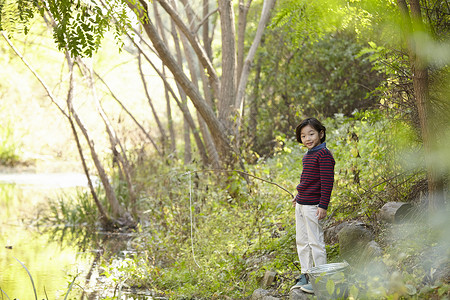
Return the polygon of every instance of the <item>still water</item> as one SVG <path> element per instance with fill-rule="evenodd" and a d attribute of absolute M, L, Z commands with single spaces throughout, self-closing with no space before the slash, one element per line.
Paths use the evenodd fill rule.
<path fill-rule="evenodd" d="M 61 235 L 56 239 L 54 233 L 35 226 L 37 221 L 41 217 L 43 204 L 50 200 L 73 191 L 86 185 L 84 174 L 68 173 L 63 174 L 0 174 L 0 295 L 0 299 L 8 299 L 5 295 L 12 299 L 24 300 L 35 299 L 32 283 L 27 271 L 31 274 L 35 286 L 38 299 L 63 299 L 74 276 L 80 278 L 85 277 L 92 265 L 95 255 L 92 251 L 80 251 L 76 243 L 66 241 Z M 74 299 L 78 292 L 74 290 L 69 295 L 68 299 Z M 70 237 L 76 240 L 77 236 Z M 24 268 L 19 261 L 23 263 Z"/>

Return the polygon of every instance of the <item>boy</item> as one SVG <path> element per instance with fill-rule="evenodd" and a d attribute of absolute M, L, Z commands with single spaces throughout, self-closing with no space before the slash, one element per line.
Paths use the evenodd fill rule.
<path fill-rule="evenodd" d="M 299 288 L 303 291 L 309 293 L 314 293 L 312 286 L 306 274 L 307 270 L 313 267 L 313 262 L 315 266 L 326 264 L 326 252 L 323 233 L 322 221 L 326 216 L 334 181 L 334 171 L 335 161 L 331 153 L 326 147 L 326 129 L 316 118 L 309 118 L 302 121 L 296 128 L 296 135 L 297 141 L 307 147 L 308 151 L 304 156 L 302 160 L 303 166 L 300 182 L 297 188 L 298 193 L 293 201 L 295 207 L 296 227 L 296 242 L 298 255 L 301 267 L 301 274 L 295 285 L 290 290 Z M 313 261 L 310 260 L 311 253 Z"/>

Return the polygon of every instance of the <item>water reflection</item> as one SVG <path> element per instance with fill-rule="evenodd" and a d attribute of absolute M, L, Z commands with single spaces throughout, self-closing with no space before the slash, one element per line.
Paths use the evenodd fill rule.
<path fill-rule="evenodd" d="M 99 267 L 100 261 L 109 261 L 113 258 L 124 257 L 134 252 L 129 243 L 133 237 L 133 233 L 120 233 L 96 232 L 95 228 L 89 228 L 85 226 L 50 226 L 42 225 L 42 219 L 46 212 L 42 210 L 43 204 L 63 197 L 64 201 L 73 201 L 71 195 L 77 195 L 77 190 L 73 187 L 68 188 L 61 182 L 55 186 L 49 178 L 55 178 L 47 175 L 43 181 L 33 179 L 32 184 L 0 183 L 0 287 L 10 299 L 24 300 L 35 299 L 33 288 L 27 270 L 31 273 L 35 285 L 38 299 L 64 299 L 72 281 L 76 275 L 76 283 L 70 293 L 68 299 L 105 299 L 104 295 L 114 296 L 114 291 L 106 292 L 103 284 L 104 278 Z M 136 293 L 122 293 L 121 299 L 155 299 L 147 295 L 140 295 Z M 21 180 L 25 177 L 8 175 L 8 177 L 0 176 L 0 181 L 13 178 Z M 0 299 L 7 298 L 0 290 Z M 26 266 L 26 271 L 16 258 Z M 36 182 L 46 182 L 47 184 L 40 185 Z M 66 180 L 71 177 L 60 176 Z M 79 182 L 75 180 L 72 184 Z"/>
<path fill-rule="evenodd" d="M 12 299 L 19 299 L 26 300 L 35 298 L 32 284 L 27 272 L 16 259 L 20 260 L 26 267 L 32 276 L 36 290 L 39 299 L 60 299 L 66 292 L 73 276 L 85 274 L 89 271 L 94 254 L 63 243 L 48 242 L 54 239 L 52 232 L 43 231 L 33 225 L 39 217 L 39 213 L 36 207 L 56 194 L 57 190 L 41 189 L 30 186 L 21 186 L 14 184 L 0 184 L 0 288 Z"/>
<path fill-rule="evenodd" d="M 32 228 L 28 227 L 14 226 L 9 225 L 7 226 L 2 225 L 0 229 L 0 245 L 4 245 L 0 257 L 0 286 L 8 295 L 12 299 L 34 299 L 34 293 L 30 279 L 25 269 L 17 262 L 15 258 L 19 259 L 26 267 L 32 276 L 37 291 L 38 299 L 46 299 L 46 293 L 49 299 L 59 299 L 67 290 L 71 277 L 87 273 L 92 261 L 92 254 L 87 252 L 83 253 L 69 247 L 61 247 L 61 245 L 56 243 L 48 243 L 49 236 L 47 234 L 38 232 Z"/>

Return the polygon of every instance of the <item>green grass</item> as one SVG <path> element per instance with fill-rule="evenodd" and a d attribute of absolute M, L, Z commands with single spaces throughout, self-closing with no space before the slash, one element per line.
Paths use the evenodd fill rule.
<path fill-rule="evenodd" d="M 5 122 L 0 128 L 0 165 L 10 166 L 14 166 L 20 162 L 22 158 L 21 159 L 20 143 L 17 137 L 15 136 L 13 128 L 10 122 Z"/>

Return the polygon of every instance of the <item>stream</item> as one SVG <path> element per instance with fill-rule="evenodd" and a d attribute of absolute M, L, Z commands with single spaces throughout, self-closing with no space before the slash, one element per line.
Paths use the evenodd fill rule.
<path fill-rule="evenodd" d="M 92 276 L 98 269 L 96 264 L 102 251 L 102 247 L 96 248 L 92 245 L 101 245 L 106 238 L 98 233 L 89 233 L 86 228 L 67 227 L 59 228 L 43 228 L 36 226 L 39 219 L 43 215 L 42 208 L 45 203 L 62 197 L 66 201 L 71 198 L 67 195 L 75 194 L 76 189 L 86 187 L 87 181 L 84 174 L 70 173 L 36 174 L 30 173 L 0 173 L 0 299 L 11 299 L 24 300 L 35 299 L 35 287 L 37 299 L 64 299 L 74 276 L 85 279 L 85 287 L 70 290 L 68 299 L 102 299 L 95 296 L 96 292 L 86 288 Z M 153 299 L 144 297 L 136 297 L 129 295 L 122 299 Z M 118 238 L 107 243 L 117 243 Z M 97 289 L 102 285 L 94 283 Z M 91 293 L 88 298 L 87 292 Z"/>

